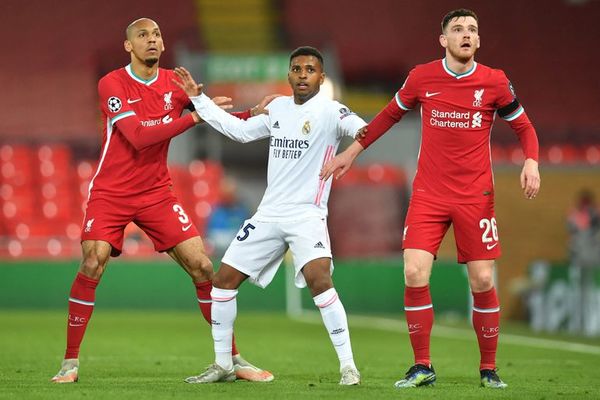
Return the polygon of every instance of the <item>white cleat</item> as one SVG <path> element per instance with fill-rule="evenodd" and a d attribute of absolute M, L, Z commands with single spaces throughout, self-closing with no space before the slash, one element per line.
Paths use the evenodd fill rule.
<path fill-rule="evenodd" d="M 192 376 L 185 379 L 185 383 L 200 384 L 208 383 L 227 382 L 232 382 L 236 380 L 236 374 L 234 368 L 231 368 L 231 370 L 226 370 L 217 364 L 212 364 L 201 374 L 197 376 Z"/>
<path fill-rule="evenodd" d="M 232 357 L 233 363 L 234 368 L 237 379 L 241 379 L 254 382 L 270 382 L 274 380 L 274 377 L 272 373 L 268 371 L 259 368 L 246 361 L 240 354 L 238 354 Z"/>
<path fill-rule="evenodd" d="M 51 382 L 56 383 L 74 383 L 78 381 L 78 377 L 79 359 L 64 359 L 61 365 L 61 369 L 59 371 L 51 380 Z"/>
<path fill-rule="evenodd" d="M 345 385 L 349 386 L 354 385 L 359 385 L 361 382 L 360 374 L 357 369 L 350 366 L 347 366 L 342 369 L 341 374 L 341 378 L 339 384 L 341 385 Z"/>

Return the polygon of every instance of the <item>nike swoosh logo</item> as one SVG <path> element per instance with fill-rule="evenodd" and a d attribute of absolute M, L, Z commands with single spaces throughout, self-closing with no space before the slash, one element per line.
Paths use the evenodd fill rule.
<path fill-rule="evenodd" d="M 184 231 L 184 232 L 190 229 L 193 224 L 189 224 L 188 226 L 184 227 L 182 227 L 182 231 Z"/>
<path fill-rule="evenodd" d="M 498 334 L 497 332 L 496 334 L 490 335 L 484 334 L 483 337 L 486 338 L 493 338 L 499 335 Z"/>
<path fill-rule="evenodd" d="M 136 99 L 127 99 L 127 103 L 130 104 L 132 104 L 138 102 L 142 100 L 143 99 L 140 98 Z"/>
<path fill-rule="evenodd" d="M 82 324 L 77 324 L 69 323 L 69 326 L 72 327 L 80 327 L 84 325 Z"/>
<path fill-rule="evenodd" d="M 410 331 L 409 334 L 410 335 L 420 332 L 420 330 L 415 330 L 417 331 Z"/>
<path fill-rule="evenodd" d="M 441 93 L 442 92 L 435 92 L 429 93 L 431 92 L 426 92 L 425 96 L 428 98 L 434 96 L 435 96 Z"/>
<path fill-rule="evenodd" d="M 487 250 L 491 250 L 492 249 L 498 245 L 498 243 L 494 243 L 493 245 L 489 245 L 489 244 L 486 246 Z"/>

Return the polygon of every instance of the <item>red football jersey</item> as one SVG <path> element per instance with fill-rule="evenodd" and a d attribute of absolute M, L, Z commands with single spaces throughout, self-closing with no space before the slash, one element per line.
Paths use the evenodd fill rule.
<path fill-rule="evenodd" d="M 190 101 L 187 95 L 171 81 L 175 76 L 173 71 L 159 68 L 156 76 L 148 81 L 135 75 L 130 65 L 111 72 L 99 80 L 98 89 L 102 114 L 103 132 L 102 152 L 97 171 L 90 184 L 90 196 L 125 196 L 148 195 L 164 189 L 170 185 L 171 181 L 167 167 L 167 154 L 170 138 L 194 125 L 192 118 L 179 118 Z M 135 130 L 137 140 L 133 140 L 133 134 L 129 134 L 129 139 L 119 127 L 119 121 L 131 123 L 127 119 L 136 121 Z M 153 139 L 146 136 L 154 135 Z"/>
<path fill-rule="evenodd" d="M 433 200 L 467 203 L 485 202 L 493 198 L 493 176 L 491 167 L 490 134 L 496 111 L 515 128 L 518 133 L 522 130 L 526 133 L 522 141 L 529 157 L 537 159 L 537 137 L 522 107 L 517 101 L 511 85 L 503 71 L 475 63 L 471 70 L 462 74 L 457 74 L 449 70 L 444 59 L 417 66 L 413 69 L 389 106 L 397 110 L 394 120 L 399 120 L 403 113 L 420 105 L 422 124 L 422 136 L 416 175 L 413 184 L 413 195 Z M 381 132 L 374 132 L 373 138 L 365 140 L 367 147 Z"/>

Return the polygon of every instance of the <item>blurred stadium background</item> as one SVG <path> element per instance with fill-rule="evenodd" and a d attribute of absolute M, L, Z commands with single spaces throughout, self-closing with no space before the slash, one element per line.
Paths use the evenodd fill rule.
<path fill-rule="evenodd" d="M 325 53 L 328 91 L 368 121 L 388 102 L 412 66 L 444 56 L 438 42 L 440 18 L 450 9 L 464 7 L 477 11 L 483 44 L 476 57 L 480 62 L 506 71 L 539 134 L 542 190 L 536 201 L 524 201 L 518 182 L 523 157 L 516 137 L 501 120 L 492 132 L 492 153 L 497 189 L 496 204 L 504 256 L 498 261 L 498 281 L 504 319 L 530 323 L 535 331 L 561 331 L 597 339 L 600 335 L 600 277 L 597 259 L 588 266 L 573 265 L 569 252 L 568 213 L 581 189 L 589 189 L 600 198 L 600 80 L 597 75 L 600 0 L 462 1 L 347 0 L 343 2 L 312 0 L 240 0 L 116 1 L 65 0 L 61 2 L 4 0 L 0 4 L 0 33 L 6 48 L 0 62 L 0 216 L 0 309 L 53 309 L 66 311 L 66 296 L 79 262 L 79 235 L 88 184 L 95 171 L 100 150 L 101 130 L 96 88 L 99 77 L 130 62 L 122 47 L 125 26 L 142 15 L 158 21 L 167 47 L 161 67 L 187 66 L 211 95 L 230 95 L 239 111 L 253 105 L 267 93 L 289 93 L 286 78 L 289 51 L 301 45 L 314 45 Z M 402 315 L 403 284 L 400 239 L 419 143 L 419 115 L 412 113 L 360 158 L 360 164 L 334 186 L 330 203 L 330 226 L 336 262 L 336 284 L 350 314 Z M 253 212 L 265 187 L 267 141 L 244 145 L 234 143 L 201 125 L 172 142 L 169 161 L 175 189 L 201 232 L 205 232 L 210 215 L 220 199 L 220 183 L 226 175 L 237 179 L 240 200 Z M 155 254 L 144 234 L 131 225 L 122 257 L 113 261 L 98 296 L 97 308 L 193 309 L 193 289 L 184 274 L 169 265 L 168 256 Z M 445 240 L 433 273 L 432 290 L 437 314 L 467 321 L 470 298 L 463 268 L 456 264 L 452 235 Z M 310 307 L 309 294 L 287 290 L 283 269 L 266 293 L 246 285 L 238 303 L 241 310 L 299 312 Z"/>

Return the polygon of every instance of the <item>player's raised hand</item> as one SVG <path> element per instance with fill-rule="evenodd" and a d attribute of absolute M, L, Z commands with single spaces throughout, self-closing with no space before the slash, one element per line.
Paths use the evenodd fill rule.
<path fill-rule="evenodd" d="M 274 99 L 283 95 L 279 94 L 272 94 L 264 97 L 259 104 L 258 104 L 250 110 L 251 116 L 255 116 L 261 114 L 268 114 L 268 110 L 266 108 L 267 105 Z"/>
<path fill-rule="evenodd" d="M 227 110 L 233 108 L 233 105 L 231 104 L 232 100 L 232 98 L 224 96 L 216 96 L 211 99 L 214 103 L 224 110 Z"/>
<path fill-rule="evenodd" d="M 538 167 L 538 162 L 529 158 L 525 160 L 525 161 L 520 177 L 521 188 L 524 190 L 524 194 L 527 199 L 534 199 L 538 193 L 540 188 L 540 181 L 541 183 Z"/>
<path fill-rule="evenodd" d="M 171 80 L 190 97 L 194 97 L 201 94 L 203 85 L 201 84 L 197 84 L 188 70 L 183 67 L 177 67 L 173 70 L 178 78 Z"/>

